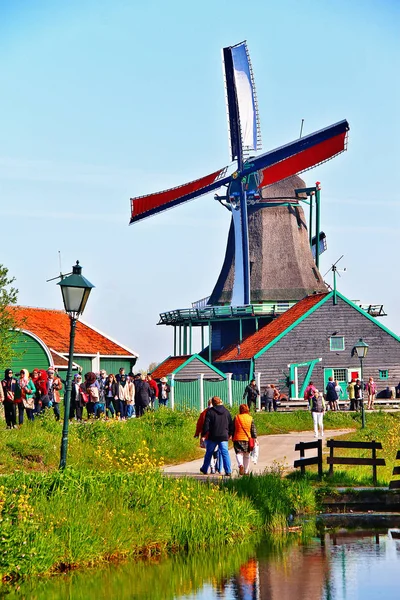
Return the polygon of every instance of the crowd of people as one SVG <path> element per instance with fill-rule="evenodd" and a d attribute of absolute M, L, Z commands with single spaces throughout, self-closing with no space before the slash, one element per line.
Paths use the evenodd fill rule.
<path fill-rule="evenodd" d="M 116 418 L 122 420 L 141 417 L 148 408 L 153 409 L 156 403 L 166 406 L 169 398 L 170 390 L 167 379 L 163 376 L 158 383 L 150 375 L 127 373 L 121 366 L 117 375 L 107 373 L 102 369 L 99 374 L 92 372 L 85 373 L 83 380 L 80 372 L 74 375 L 71 387 L 69 418 L 82 421 L 86 410 L 86 418 Z M 55 368 L 51 367 L 46 370 L 34 369 L 31 374 L 25 369 L 14 375 L 12 369 L 6 369 L 0 388 L 0 400 L 3 404 L 7 429 L 11 429 L 23 425 L 25 415 L 30 422 L 52 407 L 56 421 L 60 419 L 60 410 L 61 392 L 67 383 L 60 378 Z"/>

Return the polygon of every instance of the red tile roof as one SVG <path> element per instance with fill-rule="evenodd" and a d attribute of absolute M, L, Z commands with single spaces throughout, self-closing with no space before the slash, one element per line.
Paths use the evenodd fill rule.
<path fill-rule="evenodd" d="M 68 354 L 69 350 L 70 324 L 70 317 L 63 311 L 50 309 L 26 307 L 17 306 L 12 308 L 17 322 L 21 328 L 31 332 L 41 339 L 47 347 L 63 354 Z M 104 356 L 137 356 L 130 350 L 123 347 L 80 321 L 77 321 L 74 354 L 89 354 L 93 355 L 99 353 Z"/>
<path fill-rule="evenodd" d="M 221 362 L 225 361 L 248 360 L 260 351 L 293 324 L 319 302 L 327 296 L 326 293 L 310 295 L 296 303 L 294 306 L 268 324 L 263 327 L 257 332 L 250 335 L 243 340 L 240 345 L 240 355 L 237 351 L 237 344 L 229 346 L 213 355 L 213 362 L 217 361 Z"/>
<path fill-rule="evenodd" d="M 176 356 L 167 358 L 166 360 L 156 367 L 156 368 L 152 373 L 153 379 L 159 379 L 168 375 L 172 373 L 177 369 L 185 362 L 190 358 L 190 355 L 185 355 L 183 356 Z"/>

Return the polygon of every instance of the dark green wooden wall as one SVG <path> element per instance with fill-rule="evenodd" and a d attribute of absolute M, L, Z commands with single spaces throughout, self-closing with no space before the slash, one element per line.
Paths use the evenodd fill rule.
<path fill-rule="evenodd" d="M 32 372 L 34 368 L 47 369 L 50 365 L 46 354 L 43 348 L 36 339 L 35 339 L 23 332 L 18 332 L 16 336 L 16 341 L 13 346 L 17 356 L 12 360 L 11 368 L 16 372 L 22 368 L 25 368 Z"/>

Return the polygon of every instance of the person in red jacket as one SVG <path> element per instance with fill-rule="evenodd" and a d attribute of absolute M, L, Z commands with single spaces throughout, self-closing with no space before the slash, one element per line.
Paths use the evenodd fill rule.
<path fill-rule="evenodd" d="M 150 407 L 152 411 L 154 408 L 154 403 L 155 401 L 158 397 L 158 386 L 155 380 L 153 379 L 151 374 L 147 374 L 147 380 L 149 384 L 151 390 L 150 403 Z"/>
<path fill-rule="evenodd" d="M 205 421 L 206 415 L 208 411 L 212 405 L 212 399 L 210 398 L 208 402 L 208 407 L 202 411 L 198 419 L 194 436 L 196 438 L 200 437 Z M 210 470 L 211 474 L 216 474 L 216 466 L 219 471 L 218 448 L 214 452 L 211 461 L 210 466 Z M 205 449 L 205 444 L 200 441 L 200 446 Z M 208 433 L 206 437 L 208 437 Z"/>

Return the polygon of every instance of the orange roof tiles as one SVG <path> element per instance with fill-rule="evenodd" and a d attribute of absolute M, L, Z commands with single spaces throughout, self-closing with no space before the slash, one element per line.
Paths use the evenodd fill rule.
<path fill-rule="evenodd" d="M 186 355 L 182 356 L 176 356 L 167 358 L 166 360 L 156 367 L 156 368 L 152 373 L 153 379 L 158 379 L 172 373 L 177 369 L 185 362 L 190 358 L 190 355 Z"/>
<path fill-rule="evenodd" d="M 49 348 L 63 354 L 68 354 L 69 350 L 70 324 L 70 318 L 64 311 L 49 309 L 17 306 L 12 309 L 21 329 L 29 331 L 39 337 L 45 344 Z M 76 326 L 76 332 L 74 354 L 88 354 L 93 355 L 98 352 L 104 356 L 132 356 L 132 352 L 109 339 L 104 335 L 96 331 L 79 320 Z"/>
<path fill-rule="evenodd" d="M 243 340 L 240 345 L 240 354 L 238 354 L 237 348 L 237 344 L 229 346 L 225 349 L 218 352 L 213 355 L 213 361 L 223 362 L 224 361 L 249 360 L 304 315 L 319 302 L 325 298 L 328 294 L 322 293 L 308 296 L 298 302 L 284 313 L 262 328 L 257 332 L 250 335 Z"/>

